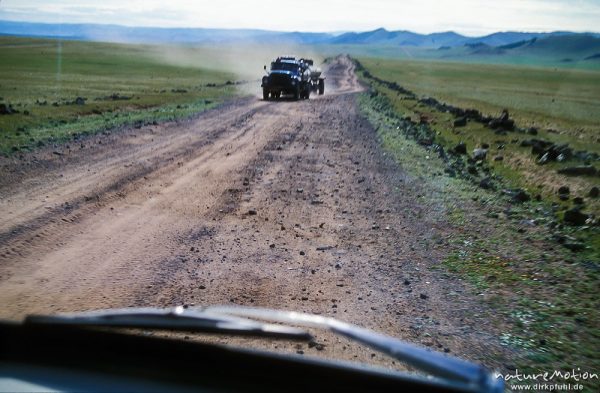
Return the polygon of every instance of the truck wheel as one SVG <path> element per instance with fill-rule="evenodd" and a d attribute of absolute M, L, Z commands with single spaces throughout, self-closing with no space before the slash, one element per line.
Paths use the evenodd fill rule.
<path fill-rule="evenodd" d="M 263 100 L 265 100 L 265 101 L 269 99 L 269 91 L 265 89 L 263 89 Z"/>
<path fill-rule="evenodd" d="M 325 88 L 324 84 L 324 80 L 322 79 L 320 79 L 318 85 L 318 93 L 319 95 L 323 95 L 324 93 L 324 88 Z"/>
<path fill-rule="evenodd" d="M 310 97 L 310 93 L 311 91 L 309 87 L 308 86 L 305 92 L 305 99 L 309 99 Z"/>
<path fill-rule="evenodd" d="M 296 86 L 294 92 L 294 100 L 299 100 L 300 98 L 300 90 L 299 86 Z"/>

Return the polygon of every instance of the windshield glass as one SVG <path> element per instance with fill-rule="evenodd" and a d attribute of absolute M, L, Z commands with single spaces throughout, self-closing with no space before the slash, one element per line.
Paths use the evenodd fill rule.
<path fill-rule="evenodd" d="M 600 22 L 600 0 L 529 0 L 501 2 L 464 0 L 370 1 L 230 1 L 0 0 L 0 319 L 19 320 L 30 314 L 52 314 L 103 309 L 198 307 L 225 305 L 294 311 L 343 321 L 437 351 L 466 358 L 507 375 L 524 369 L 538 375 L 558 370 L 598 372 L 600 340 Z M 407 368 L 400 361 L 364 349 L 324 330 L 309 344 L 220 336 L 219 342 L 367 363 L 393 369 Z M 206 340 L 206 336 L 189 334 L 190 340 Z"/>
<path fill-rule="evenodd" d="M 271 66 L 271 70 L 281 70 L 295 72 L 299 72 L 299 67 L 298 65 L 294 63 L 280 62 L 273 62 Z"/>

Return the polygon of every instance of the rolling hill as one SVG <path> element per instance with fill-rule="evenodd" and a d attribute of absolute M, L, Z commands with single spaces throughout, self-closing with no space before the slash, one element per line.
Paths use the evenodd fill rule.
<path fill-rule="evenodd" d="M 346 33 L 332 39 L 330 42 L 336 44 L 366 44 L 385 45 L 404 46 L 427 47 L 454 46 L 468 42 L 470 38 L 461 35 L 454 32 L 443 32 L 424 35 L 407 31 L 388 31 L 381 28 L 373 31 L 358 33 Z"/>
<path fill-rule="evenodd" d="M 600 52 L 600 38 L 594 36 L 590 34 L 580 34 L 576 35 L 567 35 L 553 36 L 540 39 L 533 39 L 523 45 L 518 46 L 513 49 L 516 51 L 524 51 L 531 53 L 546 55 L 552 55 L 556 53 L 560 53 L 580 57 L 586 57 L 596 53 Z"/>
<path fill-rule="evenodd" d="M 500 32 L 480 37 L 467 37 L 451 31 L 428 34 L 420 34 L 404 30 L 390 31 L 383 28 L 365 32 L 350 32 L 341 34 L 306 32 L 287 32 L 250 29 L 167 28 L 145 27 L 133 27 L 114 25 L 90 24 L 53 24 L 6 21 L 0 21 L 0 34 L 33 37 L 50 37 L 67 39 L 133 43 L 212 43 L 235 42 L 254 42 L 312 44 L 378 45 L 417 47 L 424 48 L 459 47 L 468 44 L 485 44 L 493 47 L 525 42 L 534 39 L 576 34 L 565 32 L 539 33 L 511 32 Z M 591 34 L 592 37 L 599 37 L 599 34 Z"/>
<path fill-rule="evenodd" d="M 364 32 L 350 32 L 338 34 L 311 32 L 288 32 L 246 29 L 165 28 L 139 27 L 93 24 L 50 24 L 0 21 L 0 35 L 7 35 L 125 43 L 170 44 L 216 44 L 251 43 L 293 45 L 320 45 L 331 48 L 333 52 L 340 50 L 356 54 L 389 57 L 425 58 L 454 61 L 531 64 L 557 66 L 575 63 L 594 68 L 600 63 L 600 33 L 577 33 L 561 32 L 543 33 L 521 32 L 500 32 L 480 37 L 467 37 L 451 31 L 428 34 L 420 34 L 404 30 L 390 31 L 383 28 Z"/>
<path fill-rule="evenodd" d="M 590 60 L 593 60 L 595 55 L 600 54 L 600 38 L 590 34 L 560 34 L 545 36 L 540 38 L 536 37 L 526 40 L 500 46 L 493 46 L 482 43 L 470 44 L 465 44 L 466 54 L 464 50 L 456 54 L 474 56 L 488 55 L 520 56 L 527 56 L 566 62 Z"/>

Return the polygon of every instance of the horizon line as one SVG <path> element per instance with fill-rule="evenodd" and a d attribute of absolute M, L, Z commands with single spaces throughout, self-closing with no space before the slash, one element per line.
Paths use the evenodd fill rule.
<path fill-rule="evenodd" d="M 274 33 L 289 33 L 320 34 L 339 35 L 351 33 L 357 34 L 373 32 L 379 30 L 383 30 L 387 32 L 406 32 L 426 36 L 434 34 L 453 33 L 468 38 L 479 38 L 488 36 L 499 33 L 524 33 L 537 34 L 560 33 L 587 34 L 600 34 L 600 31 L 547 30 L 540 30 L 536 31 L 528 30 L 500 30 L 481 35 L 468 35 L 452 30 L 436 31 L 428 33 L 419 33 L 411 30 L 399 28 L 400 29 L 389 29 L 383 26 L 368 30 L 348 30 L 326 31 L 281 30 L 275 30 L 260 28 L 245 27 L 241 28 L 225 27 L 218 27 L 166 26 L 142 25 L 130 25 L 111 23 L 96 23 L 74 22 L 43 22 L 23 20 L 0 19 L 0 22 L 20 23 L 50 25 L 62 25 L 81 26 L 85 25 L 92 26 L 97 26 L 133 28 L 144 28 L 168 30 L 174 30 L 178 29 L 187 30 L 219 30 L 242 31 L 258 31 Z"/>

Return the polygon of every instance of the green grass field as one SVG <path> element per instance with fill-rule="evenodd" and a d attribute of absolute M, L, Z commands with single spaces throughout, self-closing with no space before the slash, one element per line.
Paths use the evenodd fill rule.
<path fill-rule="evenodd" d="M 92 133 L 108 128 L 139 122 L 171 119 L 188 115 L 202 110 L 225 98 L 237 93 L 236 86 L 232 84 L 238 77 L 229 69 L 219 70 L 214 61 L 206 66 L 202 62 L 180 65 L 167 62 L 157 47 L 2 37 L 0 41 L 0 103 L 11 106 L 19 113 L 0 116 L 0 152 L 5 154 L 24 149 L 31 149 L 46 143 L 59 142 L 75 133 Z M 196 58 L 201 58 L 202 49 L 188 48 L 188 52 L 193 53 Z M 78 97 L 85 99 L 76 103 Z"/>
<path fill-rule="evenodd" d="M 575 150 L 600 153 L 600 72 L 575 70 L 570 71 L 539 68 L 497 65 L 482 65 L 430 62 L 422 62 L 361 58 L 360 63 L 375 76 L 384 80 L 394 82 L 414 92 L 420 97 L 433 97 L 443 102 L 464 108 L 475 108 L 488 115 L 497 116 L 506 108 L 521 128 L 536 126 L 540 131 L 535 137 L 561 144 L 567 143 Z M 519 141 L 535 136 L 514 133 L 504 136 L 498 136 L 481 124 L 470 121 L 466 127 L 457 128 L 453 126 L 454 116 L 437 111 L 415 100 L 397 93 L 379 85 L 377 89 L 390 98 L 395 110 L 418 121 L 422 117 L 427 118 L 442 144 L 449 148 L 460 142 L 465 142 L 470 150 L 483 144 L 489 144 L 490 165 L 502 176 L 517 186 L 525 187 L 534 195 L 538 193 L 550 200 L 567 206 L 559 200 L 556 193 L 559 186 L 568 185 L 575 196 L 587 197 L 589 189 L 599 183 L 596 177 L 570 177 L 557 174 L 556 169 L 566 166 L 581 165 L 581 162 L 550 163 L 546 165 L 538 165 L 530 148 L 520 146 Z M 589 209 L 597 214 L 600 210 L 600 203 L 596 200 L 589 200 Z M 491 161 L 495 157 L 502 156 L 503 161 Z M 598 167 L 598 163 L 590 163 Z"/>
<path fill-rule="evenodd" d="M 596 144 L 595 148 L 600 150 L 600 136 L 598 128 L 600 121 L 600 71 L 515 66 L 511 65 L 500 65 L 380 59 L 376 58 L 360 58 L 361 63 L 375 75 L 382 79 L 396 82 L 422 96 L 431 96 L 453 105 L 468 108 L 476 108 L 489 115 L 497 115 L 504 109 L 508 109 L 512 116 L 525 127 L 534 126 L 543 129 L 553 129 L 559 132 L 555 137 L 572 143 L 582 148 L 590 148 L 590 142 Z"/>

